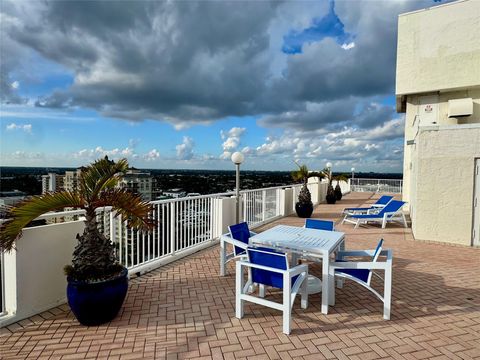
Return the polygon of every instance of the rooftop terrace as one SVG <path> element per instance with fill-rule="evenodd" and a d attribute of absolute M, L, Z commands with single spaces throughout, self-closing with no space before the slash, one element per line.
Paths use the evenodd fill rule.
<path fill-rule="evenodd" d="M 42 358 L 47 359 L 75 359 L 92 358 L 125 359 L 159 358 L 178 359 L 191 358 L 214 359 L 327 359 L 340 358 L 363 359 L 389 358 L 421 359 L 425 358 L 452 359 L 480 359 L 480 249 L 415 241 L 409 229 L 389 224 L 385 230 L 375 226 L 363 227 L 356 230 L 350 225 L 337 225 L 337 230 L 346 232 L 346 249 L 365 249 L 374 247 L 380 237 L 385 238 L 385 247 L 394 249 L 392 314 L 390 322 L 382 319 L 382 305 L 371 293 L 359 286 L 347 281 L 343 289 L 336 289 L 336 304 L 326 316 L 321 313 L 321 294 L 310 295 L 308 309 L 302 310 L 297 299 L 293 309 L 291 336 L 282 334 L 282 317 L 279 311 L 247 303 L 243 320 L 235 319 L 234 264 L 229 264 L 227 277 L 219 277 L 219 245 L 213 246 L 131 280 L 127 298 L 119 316 L 113 322 L 97 327 L 83 327 L 76 321 L 66 304 L 0 330 L 0 357 L 6 359 Z M 351 193 L 336 205 L 322 204 L 316 207 L 313 217 L 339 220 L 342 208 L 374 201 L 377 196 L 370 193 Z M 303 220 L 292 215 L 255 229 L 261 231 L 277 224 L 303 225 Z M 318 275 L 321 271 L 321 265 L 311 264 L 308 271 Z M 266 295 L 280 298 L 279 294 Z"/>

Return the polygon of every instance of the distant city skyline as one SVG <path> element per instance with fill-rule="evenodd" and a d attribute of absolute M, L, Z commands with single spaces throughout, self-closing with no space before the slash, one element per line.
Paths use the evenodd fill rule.
<path fill-rule="evenodd" d="M 322 169 L 327 161 L 333 162 L 334 171 L 351 171 L 402 172 L 404 114 L 396 114 L 394 93 L 397 20 L 398 14 L 435 5 L 433 0 L 383 2 L 338 0 L 311 2 L 129 2 L 125 1 L 83 2 L 24 2 L 2 1 L 0 26 L 2 32 L 0 86 L 1 93 L 0 130 L 1 166 L 78 167 L 106 155 L 114 159 L 126 157 L 133 167 L 150 168 L 232 170 L 231 153 L 241 150 L 245 155 L 244 170 L 293 170 L 295 158 L 313 169 Z"/>

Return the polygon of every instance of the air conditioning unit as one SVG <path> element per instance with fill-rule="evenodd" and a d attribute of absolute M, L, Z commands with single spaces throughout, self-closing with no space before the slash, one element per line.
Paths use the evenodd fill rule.
<path fill-rule="evenodd" d="M 460 99 L 448 100 L 448 116 L 449 118 L 454 117 L 462 117 L 469 116 L 473 114 L 473 99 L 471 98 L 464 98 Z"/>

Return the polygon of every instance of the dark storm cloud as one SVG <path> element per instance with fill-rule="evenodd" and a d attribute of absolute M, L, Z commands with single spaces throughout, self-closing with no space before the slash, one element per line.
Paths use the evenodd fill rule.
<path fill-rule="evenodd" d="M 347 49 L 341 47 L 338 39 L 326 37 L 319 41 L 304 44 L 301 54 L 285 55 L 277 48 L 278 55 L 273 55 L 270 48 L 271 28 L 284 4 L 277 2 L 233 2 L 87 1 L 51 1 L 38 3 L 29 2 L 9 3 L 2 9 L 8 18 L 1 27 L 10 42 L 32 49 L 73 72 L 75 80 L 67 90 L 55 90 L 35 103 L 40 107 L 69 107 L 76 106 L 95 109 L 104 115 L 132 120 L 154 119 L 167 121 L 178 126 L 214 121 L 228 116 L 263 115 L 262 124 L 311 130 L 321 126 L 333 126 L 353 120 L 355 107 L 373 97 L 393 94 L 395 69 L 396 15 L 400 12 L 424 6 L 424 2 L 335 2 L 335 11 L 355 44 Z M 371 128 L 389 119 L 390 109 L 368 107 L 352 124 L 364 128 Z M 285 67 L 279 75 L 271 71 L 272 56 L 287 57 Z M 4 50 L 13 51 L 13 46 Z"/>

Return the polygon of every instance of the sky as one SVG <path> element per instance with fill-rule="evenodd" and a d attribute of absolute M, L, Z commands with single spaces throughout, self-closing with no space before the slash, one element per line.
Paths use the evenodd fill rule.
<path fill-rule="evenodd" d="M 304 1 L 58 1 L 2 1 L 0 8 L 0 162 L 2 166 L 74 167 L 84 165 L 106 155 L 114 159 L 126 157 L 131 165 L 140 168 L 199 169 L 232 169 L 231 154 L 240 150 L 245 156 L 244 168 L 254 170 L 293 170 L 297 161 L 317 171 L 331 161 L 334 171 L 347 171 L 402 172 L 404 115 L 395 113 L 395 69 L 398 14 L 435 5 L 434 0 Z"/>

